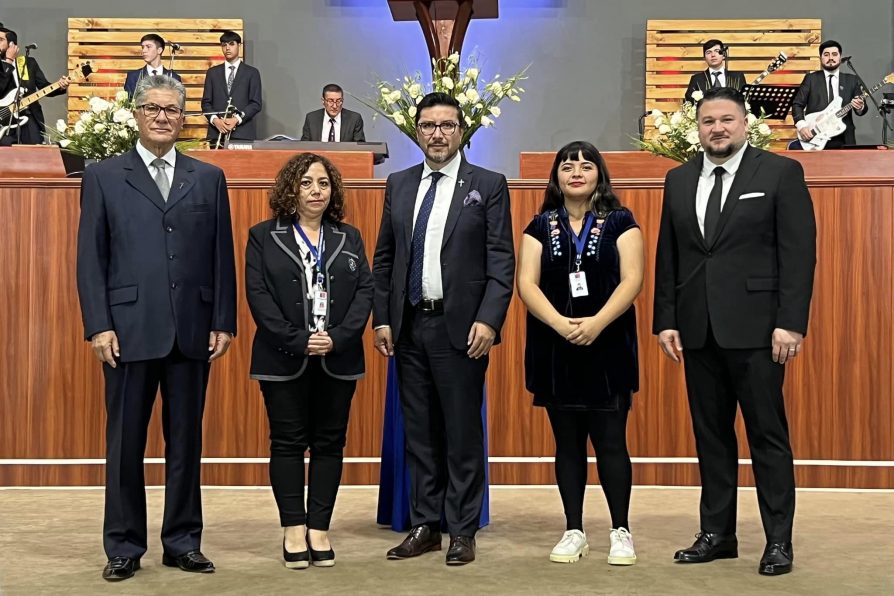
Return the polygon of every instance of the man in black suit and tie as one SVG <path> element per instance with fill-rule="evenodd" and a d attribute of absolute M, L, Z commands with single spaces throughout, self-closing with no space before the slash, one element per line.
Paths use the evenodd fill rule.
<path fill-rule="evenodd" d="M 144 67 L 128 72 L 125 80 L 124 89 L 132 99 L 138 81 L 145 76 L 152 76 L 161 74 L 172 77 L 179 81 L 181 80 L 181 76 L 169 69 L 163 67 L 162 58 L 165 47 L 165 40 L 158 34 L 151 33 L 143 36 L 140 41 L 140 53 L 145 63 Z"/>
<path fill-rule="evenodd" d="M 845 132 L 833 137 L 826 142 L 825 148 L 829 149 L 856 144 L 855 127 L 853 120 L 853 111 L 862 117 L 868 109 L 862 96 L 859 83 L 854 75 L 840 72 L 842 46 L 837 41 L 827 40 L 821 44 L 819 49 L 822 70 L 806 74 L 792 101 L 792 113 L 798 133 L 799 140 L 810 141 L 815 135 L 804 118 L 806 114 L 821 112 L 834 100 L 840 97 L 842 106 L 850 103 L 854 108 L 844 116 Z"/>
<path fill-rule="evenodd" d="M 388 176 L 383 214 L 373 265 L 375 289 L 373 311 L 376 347 L 384 356 L 396 355 L 401 403 L 405 422 L 406 454 L 410 471 L 410 519 L 413 527 L 404 542 L 387 552 L 388 559 L 402 559 L 441 549 L 441 521 L 443 512 L 451 538 L 446 558 L 447 565 L 462 565 L 475 560 L 475 539 L 483 501 L 486 459 L 481 411 L 489 349 L 497 342 L 512 294 L 514 258 L 508 189 L 505 176 L 467 163 L 460 151 L 465 124 L 458 101 L 445 93 L 430 93 L 419 102 L 416 118 L 417 140 L 425 155 L 425 162 Z"/>
<path fill-rule="evenodd" d="M 247 64 L 240 58 L 241 36 L 233 31 L 225 31 L 219 39 L 225 63 L 210 68 L 206 74 L 201 106 L 203 112 L 216 114 L 206 116 L 210 122 L 206 138 L 213 142 L 223 135 L 230 133 L 230 139 L 247 140 L 256 140 L 257 134 L 256 117 L 262 109 L 262 91 L 260 74 L 257 69 Z M 232 116 L 223 117 L 229 100 L 233 108 Z"/>
<path fill-rule="evenodd" d="M 90 167 L 83 174 L 77 260 L 77 283 L 86 337 L 103 366 L 107 415 L 107 442 L 104 547 L 109 560 L 101 575 L 110 582 L 133 577 L 147 548 L 146 510 L 143 465 L 148 426 L 156 393 L 161 388 L 165 449 L 165 508 L 162 528 L 163 564 L 193 572 L 214 572 L 214 565 L 199 551 L 203 526 L 200 487 L 203 413 L 210 363 L 225 354 L 236 329 L 235 271 L 229 204 L 225 177 L 220 169 L 177 152 L 173 146 L 182 127 L 186 93 L 182 84 L 167 76 L 151 76 L 140 79 L 135 91 L 135 113 L 140 137 L 134 150 Z"/>
<path fill-rule="evenodd" d="M 738 449 L 734 426 L 737 404 L 742 409 L 767 544 L 758 569 L 762 575 L 778 575 L 791 571 L 793 555 L 791 542 L 795 500 L 793 461 L 782 392 L 785 363 L 798 355 L 806 332 L 815 268 L 815 216 L 801 165 L 796 161 L 748 146 L 745 100 L 739 91 L 722 88 L 707 91 L 697 107 L 699 138 L 705 152 L 667 173 L 657 249 L 653 330 L 665 354 L 675 362 L 683 361 L 702 484 L 700 511 L 701 530 L 693 546 L 676 552 L 676 561 L 697 563 L 738 556 L 736 521 Z"/>
<path fill-rule="evenodd" d="M 684 97 L 685 102 L 696 103 L 693 94 L 697 91 L 703 93 L 711 88 L 726 87 L 741 90 L 745 84 L 744 73 L 726 70 L 725 60 L 728 46 L 718 39 L 710 39 L 703 44 L 704 59 L 708 68 L 701 72 L 692 75 Z"/>
<path fill-rule="evenodd" d="M 343 90 L 338 84 L 330 83 L 323 87 L 322 100 L 323 108 L 306 114 L 301 141 L 342 142 L 365 142 L 362 118 L 360 114 L 343 108 Z"/>

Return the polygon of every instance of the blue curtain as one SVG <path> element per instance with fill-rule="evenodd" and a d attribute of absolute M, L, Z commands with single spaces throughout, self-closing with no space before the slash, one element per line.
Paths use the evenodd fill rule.
<path fill-rule="evenodd" d="M 380 487 L 377 514 L 377 524 L 389 526 L 395 531 L 404 532 L 410 528 L 409 502 L 410 479 L 405 457 L 405 444 L 404 425 L 401 410 L 395 358 L 389 358 L 388 367 L 380 473 Z M 485 492 L 479 526 L 483 527 L 489 524 L 489 469 L 488 465 L 486 389 L 484 388 L 484 397 L 481 413 L 484 431 L 485 475 Z"/>

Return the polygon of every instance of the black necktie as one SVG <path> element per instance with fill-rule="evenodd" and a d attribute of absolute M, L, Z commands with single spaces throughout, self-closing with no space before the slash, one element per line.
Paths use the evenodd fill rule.
<path fill-rule="evenodd" d="M 333 118 L 329 118 L 330 126 L 329 132 L 328 135 L 328 142 L 335 142 L 335 119 Z"/>
<path fill-rule="evenodd" d="M 726 171 L 721 165 L 714 169 L 713 173 L 715 177 L 714 185 L 709 196 L 704 217 L 704 236 L 706 243 L 710 246 L 714 238 L 721 213 L 721 201 L 723 186 L 722 177 Z"/>
<path fill-rule="evenodd" d="M 431 172 L 431 184 L 424 197 L 418 213 L 412 235 L 411 248 L 411 255 L 408 285 L 408 297 L 411 305 L 416 306 L 423 298 L 422 282 L 423 274 L 425 239 L 428 222 L 432 211 L 436 193 L 437 183 L 444 174 L 437 172 Z"/>
<path fill-rule="evenodd" d="M 831 103 L 835 97 L 833 83 L 833 79 L 834 75 L 830 74 L 828 78 L 828 103 Z"/>
<path fill-rule="evenodd" d="M 719 82 L 720 71 L 716 71 L 712 73 L 714 77 L 714 82 L 713 80 L 712 88 L 716 89 L 721 87 L 720 80 Z"/>
<path fill-rule="evenodd" d="M 157 76 L 157 70 L 153 69 L 151 72 L 152 77 L 153 76 Z"/>

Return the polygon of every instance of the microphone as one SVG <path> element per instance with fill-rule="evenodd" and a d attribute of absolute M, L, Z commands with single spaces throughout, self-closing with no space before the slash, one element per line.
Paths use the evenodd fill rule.
<path fill-rule="evenodd" d="M 848 55 L 850 56 L 845 56 L 841 58 L 842 63 L 843 62 L 847 62 L 851 60 L 852 56 Z"/>
<path fill-rule="evenodd" d="M 38 49 L 38 45 L 36 43 L 32 43 L 27 45 L 23 48 L 26 50 L 36 50 Z"/>
<path fill-rule="evenodd" d="M 724 44 L 720 46 L 720 51 L 722 55 L 727 56 L 729 46 Z"/>
<path fill-rule="evenodd" d="M 180 51 L 182 48 L 181 44 L 176 43 L 172 42 L 168 42 L 170 46 L 173 51 Z"/>

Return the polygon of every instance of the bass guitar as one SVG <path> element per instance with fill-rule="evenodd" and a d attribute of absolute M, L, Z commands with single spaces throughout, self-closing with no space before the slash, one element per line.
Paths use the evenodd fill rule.
<path fill-rule="evenodd" d="M 6 135 L 8 131 L 16 128 L 28 122 L 28 117 L 21 114 L 27 107 L 60 88 L 61 84 L 56 82 L 22 98 L 16 104 L 16 96 L 20 93 L 20 89 L 13 89 L 0 100 L 0 138 Z M 83 63 L 70 72 L 68 77 L 73 80 L 86 80 L 93 71 L 89 63 Z"/>

